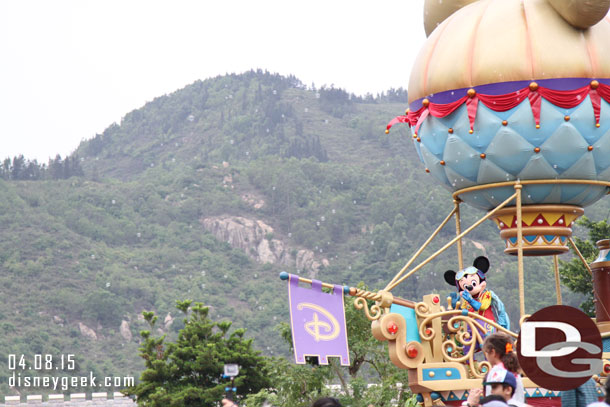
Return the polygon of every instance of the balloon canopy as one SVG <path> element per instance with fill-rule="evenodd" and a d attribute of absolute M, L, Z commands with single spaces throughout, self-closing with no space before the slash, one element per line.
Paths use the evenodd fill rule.
<path fill-rule="evenodd" d="M 494 208 L 514 193 L 513 185 L 497 185 L 503 182 L 520 181 L 524 183 L 522 201 L 524 205 L 539 205 L 527 218 L 533 223 L 522 226 L 534 228 L 523 238 L 529 255 L 556 254 L 567 250 L 565 239 L 571 235 L 570 223 L 583 212 L 580 208 L 594 203 L 607 193 L 610 180 L 610 46 L 610 18 L 606 17 L 610 0 L 597 2 L 594 8 L 584 2 L 569 2 L 558 0 L 481 0 L 472 2 L 449 16 L 435 28 L 418 55 L 410 77 L 408 121 L 414 130 L 414 144 L 427 171 L 452 192 L 461 191 L 459 198 L 472 206 L 486 210 Z M 507 244 L 507 252 L 515 253 L 516 237 L 502 228 L 513 229 L 516 219 L 509 220 L 510 214 L 503 214 L 503 219 L 495 217 Z M 428 18 L 443 16 L 435 7 L 452 7 L 469 1 L 461 0 L 427 1 Z M 580 4 L 584 10 L 573 10 L 573 4 Z M 556 205 L 551 210 L 544 205 Z"/>

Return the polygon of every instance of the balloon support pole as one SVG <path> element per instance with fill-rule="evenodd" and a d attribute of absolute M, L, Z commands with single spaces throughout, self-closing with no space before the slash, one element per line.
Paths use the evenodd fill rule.
<path fill-rule="evenodd" d="M 556 254 L 554 257 L 553 255 L 554 263 L 554 273 L 556 290 L 557 300 L 557 305 L 562 305 L 562 299 L 560 283 L 559 272 L 558 256 Z"/>
<path fill-rule="evenodd" d="M 458 237 L 461 233 L 461 229 L 460 206 L 460 199 L 454 199 L 456 222 L 456 234 Z M 459 268 L 460 270 L 464 268 L 463 262 L 462 241 L 461 239 L 458 239 L 457 244 L 458 260 Z"/>
<path fill-rule="evenodd" d="M 525 314 L 525 306 L 524 283 L 523 256 L 523 234 L 522 211 L 522 185 L 518 181 L 514 186 L 516 193 L 517 238 L 518 250 L 518 275 L 519 295 L 520 313 L 520 317 L 523 318 Z"/>

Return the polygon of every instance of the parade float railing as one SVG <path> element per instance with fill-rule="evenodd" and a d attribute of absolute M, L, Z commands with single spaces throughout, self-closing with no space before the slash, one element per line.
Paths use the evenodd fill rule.
<path fill-rule="evenodd" d="M 406 312 L 414 314 L 415 320 L 404 316 L 406 310 L 398 310 L 385 314 L 371 324 L 373 336 L 380 341 L 387 341 L 390 359 L 396 366 L 408 370 L 409 384 L 412 391 L 422 395 L 423 401 L 439 398 L 441 392 L 464 390 L 480 387 L 481 381 L 491 368 L 489 362 L 475 360 L 475 352 L 482 346 L 487 325 L 516 338 L 516 334 L 481 316 L 461 309 L 455 310 L 450 308 L 450 298 L 447 309 L 440 305 L 440 297 L 435 294 L 424 296 L 424 300 Z"/>

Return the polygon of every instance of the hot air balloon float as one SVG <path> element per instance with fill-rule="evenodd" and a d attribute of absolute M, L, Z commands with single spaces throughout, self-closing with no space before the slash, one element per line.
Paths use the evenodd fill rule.
<path fill-rule="evenodd" d="M 391 121 L 388 130 L 396 123 L 408 123 L 415 148 L 423 164 L 422 176 L 431 176 L 451 193 L 455 208 L 384 290 L 374 293 L 351 289 L 351 294 L 358 296 L 355 303 L 372 322 L 373 336 L 388 343 L 389 355 L 394 364 L 409 371 L 409 385 L 422 405 L 460 405 L 468 390 L 478 387 L 491 366 L 475 354 L 489 331 L 503 332 L 516 339 L 518 335 L 498 319 L 471 309 L 454 308 L 454 301 L 432 293 L 416 303 L 392 296 L 391 290 L 452 245 L 457 244 L 459 272 L 444 276 L 451 285 L 470 274 L 481 282 L 489 264 L 476 259 L 472 267 L 464 267 L 460 239 L 487 219 L 496 223 L 507 254 L 518 256 L 520 321 L 512 321 L 516 332 L 525 319 L 524 256 L 554 256 L 556 289 L 561 304 L 557 256 L 573 247 L 593 277 L 596 303 L 596 322 L 604 345 L 602 377 L 610 373 L 610 263 L 608 240 L 599 242 L 600 258 L 589 266 L 572 241 L 573 223 L 586 208 L 610 192 L 610 19 L 607 15 L 610 1 L 528 0 L 425 0 L 425 27 L 428 37 L 414 62 L 408 87 L 409 105 L 406 114 Z M 457 236 L 425 261 L 411 268 L 415 259 L 453 216 L 456 223 Z M 460 222 L 461 203 L 486 212 L 479 220 L 464 231 Z M 540 388 L 528 378 L 523 378 L 529 403 L 535 397 L 556 397 L 557 393 Z M 365 299 L 377 301 L 369 308 Z"/>
<path fill-rule="evenodd" d="M 422 177 L 431 176 L 449 191 L 455 207 L 382 291 L 372 292 L 345 286 L 342 291 L 356 297 L 354 304 L 372 323 L 372 336 L 387 343 L 390 360 L 400 368 L 408 370 L 409 384 L 422 406 L 461 405 L 470 389 L 478 388 L 492 367 L 479 352 L 487 334 L 498 331 L 515 338 L 529 316 L 525 315 L 524 266 L 525 256 L 553 256 L 557 304 L 562 304 L 557 259 L 572 247 L 593 278 L 596 314 L 589 331 L 601 334 L 601 378 L 610 374 L 610 239 L 598 241 L 599 258 L 589 266 L 572 239 L 573 222 L 584 213 L 584 209 L 610 192 L 610 16 L 610 0 L 425 0 L 425 28 L 428 36 L 415 61 L 408 86 L 409 104 L 406 114 L 390 121 L 386 133 L 398 122 L 410 125 L 414 146 L 423 164 Z M 494 221 L 505 244 L 505 253 L 518 258 L 520 321 L 509 322 L 501 300 L 487 288 L 485 275 L 491 262 L 482 256 L 465 268 L 460 240 L 486 220 Z M 445 271 L 445 281 L 457 289 L 453 296 L 443 299 L 433 292 L 417 302 L 393 296 L 392 290 L 454 244 L 458 248 L 456 271 Z M 414 262 L 449 221 L 455 218 L 456 237 L 414 267 Z M 522 378 L 529 405 L 541 405 L 542 399 L 557 398 L 559 393 L 538 386 L 530 377 Z M 340 287 L 282 273 L 296 296 L 299 281 L 309 283 L 319 292 L 324 285 L 336 294 Z M 485 212 L 482 217 L 463 230 L 460 217 L 462 203 Z M 319 336 L 323 327 L 316 314 L 313 321 L 298 317 L 315 341 L 331 339 Z M 295 339 L 295 309 L 314 306 L 306 301 L 290 309 Z M 341 364 L 349 361 L 343 346 Z M 296 353 L 297 362 L 303 364 L 305 355 Z M 322 342 L 312 342 L 314 354 Z M 340 354 L 333 348 L 330 356 Z"/>

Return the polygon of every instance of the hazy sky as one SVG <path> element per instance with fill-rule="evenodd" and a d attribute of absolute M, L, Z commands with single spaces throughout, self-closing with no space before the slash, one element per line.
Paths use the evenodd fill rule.
<path fill-rule="evenodd" d="M 49 156 L 70 154 L 82 139 L 91 138 L 113 122 L 119 122 L 125 114 L 158 96 L 179 89 L 197 80 L 233 72 L 239 73 L 255 67 L 286 75 L 293 74 L 307 84 L 332 84 L 358 94 L 381 92 L 392 87 L 407 87 L 411 64 L 425 38 L 423 27 L 423 0 L 385 0 L 381 2 L 335 0 L 299 2 L 286 0 L 225 1 L 77 0 L 1 0 L 0 6 L 0 158 L 22 154 L 28 158 L 46 162 Z"/>

